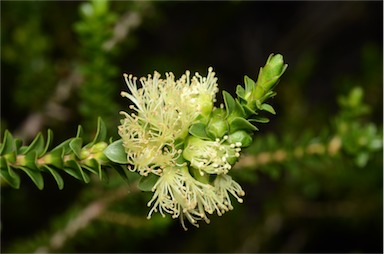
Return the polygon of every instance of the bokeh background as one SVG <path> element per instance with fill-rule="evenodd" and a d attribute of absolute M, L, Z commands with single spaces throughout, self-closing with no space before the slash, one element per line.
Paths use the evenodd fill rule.
<path fill-rule="evenodd" d="M 335 132 L 334 120 L 340 110 L 337 99 L 358 85 L 364 89 L 364 100 L 371 109 L 363 121 L 374 123 L 382 134 L 383 97 L 383 1 L 319 2 L 306 1 L 292 2 L 227 1 L 223 2 L 99 1 L 92 3 L 80 1 L 1 1 L 1 136 L 6 128 L 29 144 L 38 131 L 54 130 L 56 144 L 75 135 L 78 123 L 84 126 L 90 140 L 95 131 L 97 115 L 106 121 L 110 137 L 118 139 L 119 110 L 127 110 L 128 102 L 119 96 L 120 90 L 126 90 L 122 74 L 131 73 L 139 77 L 157 70 L 161 73 L 172 70 L 178 78 L 187 69 L 205 75 L 211 65 L 218 75 L 220 88 L 234 94 L 236 85 L 243 84 L 244 74 L 255 79 L 270 53 L 281 53 L 289 66 L 276 90 L 278 95 L 271 101 L 277 112 L 268 124 L 260 125 L 253 146 L 247 150 L 250 155 L 264 150 L 292 149 L 297 145 L 308 144 L 317 138 L 325 140 Z M 112 195 L 128 184 L 112 171 L 108 182 L 92 181 L 88 186 L 62 173 L 66 187 L 60 191 L 51 176 L 45 176 L 45 190 L 39 191 L 27 177 L 23 175 L 21 188 L 17 191 L 2 183 L 1 188 L 1 252 L 127 252 L 383 252 L 383 193 L 382 150 L 370 154 L 369 160 L 362 168 L 355 165 L 351 156 L 341 155 L 335 159 L 316 156 L 292 162 L 277 162 L 256 166 L 234 174 L 246 191 L 244 203 L 220 217 L 212 215 L 210 225 L 202 223 L 199 229 L 191 227 L 185 233 L 178 221 L 158 216 L 147 222 L 149 193 L 134 192 L 108 204 L 105 211 L 59 244 L 52 239 L 92 204 Z M 132 175 L 132 184 L 137 179 Z"/>

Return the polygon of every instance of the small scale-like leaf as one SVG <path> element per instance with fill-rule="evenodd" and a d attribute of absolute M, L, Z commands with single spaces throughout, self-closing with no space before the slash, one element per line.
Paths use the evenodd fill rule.
<path fill-rule="evenodd" d="M 241 85 L 237 85 L 236 89 L 236 93 L 238 96 L 240 98 L 244 100 L 245 100 L 245 90 Z"/>
<path fill-rule="evenodd" d="M 109 175 L 108 175 L 106 170 L 99 164 L 99 169 L 98 167 L 99 175 L 98 173 L 100 181 L 107 182 L 109 181 Z"/>
<path fill-rule="evenodd" d="M 76 138 L 81 138 L 83 134 L 83 129 L 81 125 L 79 125 L 77 131 Z"/>
<path fill-rule="evenodd" d="M 225 105 L 227 112 L 227 116 L 231 115 L 231 114 L 235 109 L 236 105 L 235 100 L 232 96 L 232 95 L 225 91 L 222 92 L 223 96 Z"/>
<path fill-rule="evenodd" d="M 1 158 L 5 160 L 3 161 L 6 161 L 6 163 L 11 164 L 15 163 L 17 159 L 17 153 L 15 152 L 11 152 L 13 153 L 9 153 L 2 156 Z"/>
<path fill-rule="evenodd" d="M 21 146 L 22 148 L 23 141 L 20 139 L 16 139 L 18 138 L 14 139 L 15 148 L 15 152 L 18 154 L 20 154 L 20 151 L 19 153 Z"/>
<path fill-rule="evenodd" d="M 225 91 L 223 91 L 223 96 L 227 111 L 228 122 L 229 120 L 230 122 L 233 118 L 238 117 L 244 117 L 245 115 L 245 113 L 243 107 L 240 103 L 238 99 L 234 99 L 230 94 Z"/>
<path fill-rule="evenodd" d="M 237 117 L 233 119 L 233 120 L 230 124 L 230 133 L 232 133 L 238 130 L 251 131 L 256 131 L 257 129 L 255 126 L 245 119 L 241 117 Z"/>
<path fill-rule="evenodd" d="M 191 125 L 189 129 L 189 133 L 194 136 L 204 140 L 208 140 L 210 138 L 207 136 L 206 129 L 206 125 L 202 123 L 196 123 L 192 125 Z"/>
<path fill-rule="evenodd" d="M 138 184 L 138 188 L 143 191 L 152 191 L 153 186 L 155 185 L 159 178 L 160 177 L 154 174 L 151 173 L 147 175 L 149 176 L 144 177 L 144 176 L 141 177 Z"/>
<path fill-rule="evenodd" d="M 29 148 L 26 146 L 22 146 L 18 149 L 18 153 L 21 154 L 25 154 L 25 151 Z"/>
<path fill-rule="evenodd" d="M 98 160 L 91 158 L 93 159 L 87 160 L 86 164 L 88 165 L 83 165 L 85 169 L 89 170 L 92 173 L 98 175 L 99 171 L 100 164 L 96 161 Z"/>
<path fill-rule="evenodd" d="M 101 117 L 98 118 L 97 129 L 96 134 L 94 139 L 91 144 L 95 144 L 102 141 L 105 141 L 107 134 L 107 129 L 105 124 Z"/>
<path fill-rule="evenodd" d="M 116 165 L 117 166 L 113 166 L 113 167 L 123 179 L 124 181 L 129 182 L 129 175 L 130 171 L 128 170 L 126 166 Z"/>
<path fill-rule="evenodd" d="M 45 146 L 44 143 L 44 139 L 41 133 L 38 133 L 38 134 L 32 142 L 24 152 L 24 154 L 27 154 L 31 152 L 31 151 L 35 151 L 38 157 L 39 157 L 43 154 Z"/>
<path fill-rule="evenodd" d="M 7 129 L 4 134 L 4 137 L 3 142 L 0 147 L 0 155 L 2 155 L 7 154 L 12 152 L 14 148 L 14 144 L 12 135 L 11 134 Z"/>
<path fill-rule="evenodd" d="M 37 152 L 33 150 L 34 151 L 31 151 L 25 155 L 25 164 L 24 166 L 31 169 L 38 171 L 38 168 L 36 164 L 37 160 Z"/>
<path fill-rule="evenodd" d="M 58 172 L 53 168 L 49 166 L 46 165 L 44 166 L 46 170 L 47 170 L 51 173 L 55 180 L 57 184 L 59 189 L 62 190 L 64 187 L 64 182 L 62 178 Z"/>
<path fill-rule="evenodd" d="M 95 160 L 97 165 L 97 169 L 99 178 L 101 181 L 107 181 L 108 179 L 108 174 L 107 176 L 106 172 L 102 166 Z"/>
<path fill-rule="evenodd" d="M 67 161 L 65 166 L 64 169 L 67 173 L 82 181 L 86 182 L 84 183 L 88 183 L 90 182 L 90 178 L 84 171 L 81 167 L 76 161 L 70 160 L 71 161 Z"/>
<path fill-rule="evenodd" d="M 42 175 L 40 171 L 29 168 L 27 167 L 21 166 L 17 168 L 19 168 L 25 172 L 28 175 L 38 188 L 38 189 L 42 190 L 44 187 L 44 181 Z"/>
<path fill-rule="evenodd" d="M 104 153 L 107 157 L 110 160 L 116 163 L 124 164 L 128 164 L 127 155 L 124 148 L 122 139 L 119 139 L 111 144 L 105 149 Z"/>
<path fill-rule="evenodd" d="M 274 109 L 271 105 L 265 103 L 263 104 L 262 104 L 260 109 L 268 112 L 275 115 L 276 113 Z"/>
<path fill-rule="evenodd" d="M 252 80 L 252 79 L 245 75 L 244 77 L 245 91 L 247 93 L 252 92 L 255 88 L 256 84 L 255 81 Z"/>
<path fill-rule="evenodd" d="M 243 106 L 244 114 L 247 116 L 256 115 L 257 113 L 252 109 L 246 105 L 241 105 Z"/>
<path fill-rule="evenodd" d="M 71 150 L 70 145 L 69 147 L 69 143 L 70 143 L 72 139 L 67 139 L 69 140 L 66 140 L 57 146 L 53 149 L 52 148 L 52 152 L 58 150 L 62 150 L 63 154 L 68 154 Z"/>
<path fill-rule="evenodd" d="M 8 168 L 8 172 L 11 177 L 14 178 L 20 179 L 19 175 L 13 170 L 13 168 L 6 164 L 4 168 Z M 18 181 L 20 181 L 19 179 Z M 3 168 L 3 165 L 2 166 Z"/>
<path fill-rule="evenodd" d="M 79 138 L 78 137 L 74 138 L 70 141 L 69 146 L 75 155 L 79 158 L 81 158 L 82 139 L 83 138 Z"/>
<path fill-rule="evenodd" d="M 4 169 L 8 167 L 8 164 L 6 159 L 2 156 L 1 158 L 0 156 L 0 169 Z"/>
<path fill-rule="evenodd" d="M 43 151 L 41 154 L 41 155 L 45 155 L 43 154 L 47 153 L 48 150 L 52 142 L 53 138 L 53 133 L 51 129 L 48 129 L 47 134 L 47 139 L 44 150 Z"/>
<path fill-rule="evenodd" d="M 66 167 L 62 168 L 62 169 L 71 176 L 81 181 L 83 181 L 83 178 L 80 172 L 70 167 Z"/>
<path fill-rule="evenodd" d="M 14 172 L 10 166 L 9 168 L 7 164 L 4 168 L 2 164 L 1 168 L 0 173 L 1 178 L 5 180 L 11 187 L 18 189 L 20 186 L 20 179 L 19 175 Z"/>
<path fill-rule="evenodd" d="M 56 149 L 56 148 L 50 152 L 51 158 L 50 164 L 56 167 L 57 168 L 63 168 L 63 160 L 64 152 L 63 148 Z"/>
<path fill-rule="evenodd" d="M 251 122 L 266 123 L 267 123 L 271 120 L 267 119 L 269 118 L 257 116 L 255 117 L 254 117 L 251 119 L 248 120 Z"/>

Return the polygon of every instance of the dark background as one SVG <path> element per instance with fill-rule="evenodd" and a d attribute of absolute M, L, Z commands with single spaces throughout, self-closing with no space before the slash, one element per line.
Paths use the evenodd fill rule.
<path fill-rule="evenodd" d="M 140 77 L 157 70 L 161 73 L 172 70 L 178 78 L 186 69 L 206 75 L 208 66 L 213 67 L 219 79 L 220 88 L 234 94 L 236 85 L 242 84 L 244 74 L 256 79 L 259 68 L 263 66 L 270 53 L 281 53 L 289 66 L 276 90 L 278 95 L 271 101 L 278 113 L 269 124 L 261 126 L 259 134 L 274 133 L 278 140 L 290 133 L 298 138 L 305 129 L 320 133 L 338 109 L 337 96 L 346 93 L 354 86 L 359 85 L 365 90 L 365 100 L 371 107 L 371 121 L 382 125 L 383 5 L 381 1 L 270 2 L 242 1 L 220 2 L 143 2 L 110 2 L 110 11 L 120 17 L 129 10 L 138 12 L 142 21 L 110 54 L 110 65 L 103 66 L 103 70 L 115 69 L 103 79 L 103 72 L 92 74 L 117 92 L 111 96 L 121 110 L 126 110 L 128 103 L 119 97 L 119 90 L 126 90 L 122 76 L 124 72 Z M 59 252 L 365 252 L 381 252 L 383 244 L 382 189 L 382 159 L 380 153 L 373 162 L 363 169 L 351 168 L 338 171 L 328 165 L 302 168 L 304 177 L 292 182 L 285 176 L 274 180 L 263 172 L 257 172 L 257 183 L 243 183 L 246 194 L 244 203 L 222 217 L 212 216 L 211 224 L 184 232 L 177 221 L 155 224 L 145 229 L 135 229 L 98 220 L 67 243 Z M 78 9 L 83 2 L 1 2 L 1 127 L 19 135 L 29 142 L 31 137 L 24 135 L 23 123 L 29 115 L 44 110 L 45 103 L 53 93 L 59 81 L 65 79 L 73 70 L 92 62 L 91 54 L 84 51 L 84 44 L 73 26 L 82 18 Z M 22 178 L 22 188 L 16 191 L 2 184 L 1 244 L 3 252 L 32 252 L 41 245 L 77 211 L 95 196 L 91 188 L 65 175 L 66 188 L 60 192 L 51 179 L 46 178 L 46 188 L 40 192 L 27 177 Z M 43 131 L 51 127 L 55 132 L 55 143 L 75 135 L 77 124 L 90 121 L 78 111 L 83 97 L 74 89 L 73 93 L 63 104 L 70 113 L 62 120 L 44 116 Z M 148 210 L 146 203 L 149 197 L 143 194 L 113 205 L 113 209 L 123 212 L 127 210 L 144 218 Z M 308 179 L 317 183 L 319 190 L 315 196 L 307 196 L 301 190 Z M 117 111 L 107 123 L 113 130 L 120 118 Z M 117 138 L 116 130 L 109 135 Z M 95 35 L 103 31 L 94 29 Z"/>

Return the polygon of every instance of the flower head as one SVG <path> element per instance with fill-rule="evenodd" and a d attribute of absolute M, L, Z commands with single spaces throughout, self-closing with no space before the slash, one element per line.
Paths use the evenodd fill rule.
<path fill-rule="evenodd" d="M 165 168 L 162 175 L 153 187 L 152 191 L 154 192 L 152 199 L 148 202 L 148 206 L 154 205 L 149 213 L 148 218 L 151 218 L 152 213 L 158 211 L 165 217 L 165 212 L 171 214 L 173 218 L 179 217 L 185 230 L 184 217 L 192 224 L 198 227 L 197 221 L 204 219 L 209 224 L 209 220 L 206 213 L 211 214 L 216 211 L 218 215 L 222 215 L 223 213 L 232 209 L 229 193 L 236 197 L 241 202 L 243 201 L 238 197 L 245 195 L 239 184 L 233 181 L 231 177 L 226 175 L 220 176 L 214 181 L 214 185 L 203 183 L 193 178 L 189 172 L 186 166 L 175 168 Z"/>
<path fill-rule="evenodd" d="M 155 72 L 152 78 L 151 74 L 146 78 L 140 78 L 141 87 L 139 88 L 137 83 L 137 79 L 131 75 L 124 74 L 130 93 L 122 92 L 122 96 L 129 98 L 133 103 L 129 108 L 136 112 L 129 114 L 125 112 L 121 112 L 125 117 L 122 121 L 119 127 L 119 133 L 122 138 L 128 157 L 128 162 L 134 166 L 134 170 L 138 170 L 143 175 L 150 173 L 159 173 L 158 167 L 175 165 L 179 152 L 174 145 L 176 140 L 183 140 L 188 134 L 188 129 L 198 115 L 206 113 L 215 99 L 215 95 L 218 90 L 215 75 L 210 67 L 207 78 L 196 74 L 191 80 L 189 70 L 179 80 L 175 80 L 173 73 L 166 73 L 166 79 L 161 79 L 159 73 Z"/>
<path fill-rule="evenodd" d="M 207 140 L 202 140 L 196 137 L 190 136 L 187 142 L 187 145 L 183 153 L 184 158 L 190 161 L 191 166 L 199 170 L 200 174 L 204 175 L 204 173 L 213 174 L 226 174 L 232 167 L 231 163 L 233 157 L 237 159 L 240 155 L 241 148 L 241 144 L 239 143 L 232 144 L 224 143 L 228 138 L 228 136 L 224 136 L 223 140 L 217 139 L 215 141 Z"/>
<path fill-rule="evenodd" d="M 203 140 L 189 134 L 189 128 L 200 119 L 209 119 L 214 109 L 215 95 L 218 91 L 217 80 L 213 71 L 209 67 L 207 77 L 203 77 L 196 73 L 191 79 L 189 70 L 177 81 L 172 73 L 167 73 L 163 80 L 158 72 L 140 79 L 140 88 L 137 83 L 138 79 L 130 75 L 124 75 L 130 93 L 124 91 L 121 95 L 131 100 L 133 104 L 129 107 L 134 113 L 121 112 L 124 117 L 119 128 L 119 133 L 122 138 L 128 161 L 134 167 L 130 169 L 136 171 L 145 177 L 149 174 L 157 174 L 159 178 L 152 188 L 153 196 L 147 205 L 152 207 L 147 218 L 150 218 L 155 211 L 164 216 L 167 212 L 174 218 L 180 218 L 185 229 L 184 218 L 197 227 L 199 219 L 209 222 L 207 215 L 216 212 L 219 216 L 232 208 L 229 193 L 239 200 L 244 193 L 239 185 L 226 175 L 240 155 L 241 143 L 236 141 L 233 145 L 227 141 L 228 136 L 214 140 Z M 196 176 L 191 172 L 197 170 L 201 176 Z M 214 181 L 209 179 L 209 175 L 213 176 Z"/>

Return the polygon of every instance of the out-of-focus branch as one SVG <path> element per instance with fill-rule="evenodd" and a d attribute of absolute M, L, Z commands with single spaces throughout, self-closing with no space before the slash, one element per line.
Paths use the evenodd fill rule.
<path fill-rule="evenodd" d="M 58 82 L 56 89 L 53 95 L 40 112 L 34 112 L 30 114 L 15 132 L 13 135 L 23 140 L 31 140 L 42 128 L 45 124 L 47 119 L 52 119 L 63 122 L 67 121 L 71 115 L 71 111 L 67 108 L 63 106 L 63 103 L 68 100 L 73 93 L 83 82 L 83 78 L 77 67 L 74 67 L 70 72 L 68 76 Z M 103 49 L 106 51 L 110 51 L 126 38 L 129 36 L 130 32 L 141 24 L 142 20 L 141 13 L 134 11 L 129 11 L 124 14 L 121 17 L 116 23 L 112 37 L 103 44 Z"/>
<path fill-rule="evenodd" d="M 82 77 L 80 73 L 74 68 L 66 78 L 59 81 L 57 85 L 54 93 L 46 103 L 42 111 L 38 112 L 34 112 L 30 114 L 17 130 L 15 131 L 14 136 L 15 136 L 23 140 L 31 140 L 41 130 L 44 125 L 47 118 L 58 120 L 63 122 L 67 120 L 71 114 L 70 110 L 61 105 L 71 96 L 71 95 L 74 90 L 80 85 L 82 81 Z"/>
<path fill-rule="evenodd" d="M 108 222 L 125 226 L 134 228 L 138 228 L 143 226 L 146 224 L 144 223 L 149 223 L 149 220 L 143 217 L 134 216 L 126 213 L 121 212 L 105 211 L 97 218 L 97 219 Z"/>
<path fill-rule="evenodd" d="M 130 32 L 131 31 L 140 25 L 142 21 L 141 15 L 137 12 L 135 12 L 129 11 L 122 15 L 122 16 L 116 24 L 114 28 L 114 30 L 112 38 L 105 42 L 103 46 L 103 50 L 109 51 L 115 47 L 115 46 L 126 38 Z"/>
<path fill-rule="evenodd" d="M 341 150 L 342 146 L 342 142 L 339 136 L 334 136 L 329 142 L 325 144 L 319 143 L 315 143 L 311 144 L 306 147 L 297 147 L 291 151 L 287 151 L 282 149 L 278 149 L 275 151 L 262 152 L 258 154 L 254 155 L 247 155 L 240 158 L 239 162 L 235 164 L 234 168 L 256 168 L 270 163 L 283 162 L 292 157 L 299 158 L 303 157 L 305 155 L 327 154 L 331 156 L 336 155 Z"/>
<path fill-rule="evenodd" d="M 101 198 L 92 202 L 81 211 L 78 216 L 68 222 L 64 229 L 60 230 L 53 234 L 47 246 L 41 246 L 36 249 L 35 253 L 51 253 L 49 252 L 60 250 L 69 239 L 73 237 L 82 229 L 86 227 L 94 220 L 101 216 L 113 202 L 115 202 L 123 198 L 132 193 L 138 192 L 137 183 L 130 184 L 132 185 L 122 187 L 108 193 Z"/>

